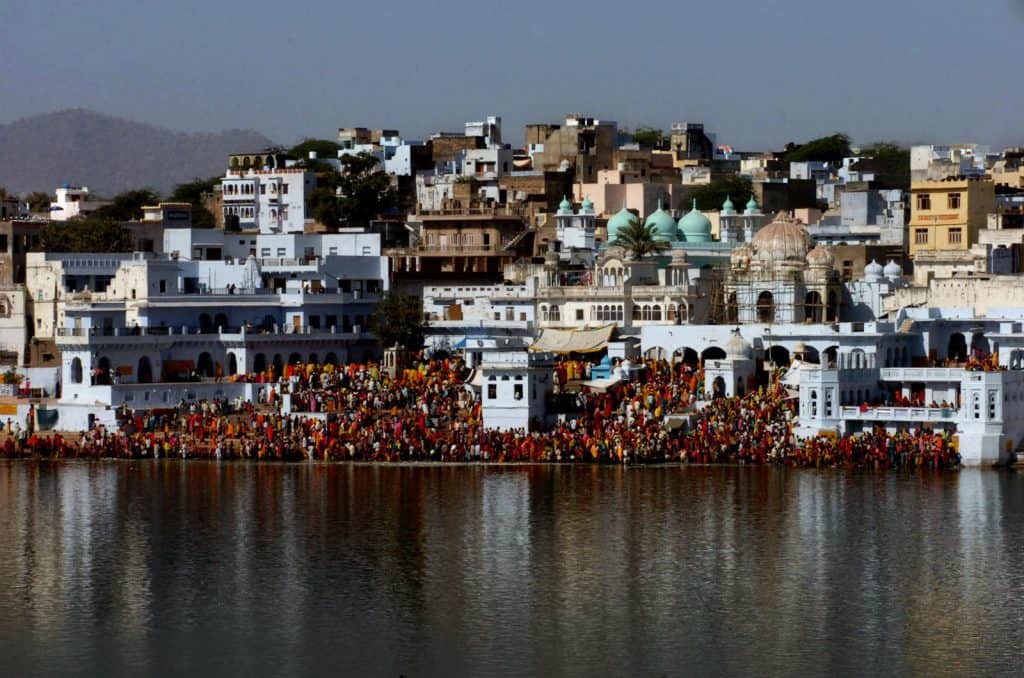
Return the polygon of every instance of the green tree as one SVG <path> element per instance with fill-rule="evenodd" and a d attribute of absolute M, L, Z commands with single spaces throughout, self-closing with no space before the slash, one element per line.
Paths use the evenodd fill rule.
<path fill-rule="evenodd" d="M 221 177 L 217 176 L 207 179 L 194 179 L 193 181 L 177 185 L 169 198 L 173 201 L 190 203 L 192 207 L 192 224 L 198 228 L 213 228 L 216 224 L 215 216 L 205 207 L 204 197 L 213 193 L 215 187 L 221 182 Z"/>
<path fill-rule="evenodd" d="M 52 196 L 44 192 L 32 192 L 27 195 L 25 200 L 29 206 L 30 211 L 38 213 L 41 212 L 49 213 L 50 204 L 54 199 Z"/>
<path fill-rule="evenodd" d="M 377 158 L 367 153 L 341 157 L 341 171 L 337 177 L 337 185 L 338 205 L 340 220 L 350 226 L 366 226 L 380 215 L 394 209 L 397 202 L 396 194 L 391 185 L 390 177 L 380 169 Z"/>
<path fill-rule="evenodd" d="M 370 318 L 370 328 L 384 349 L 396 346 L 411 350 L 420 350 L 424 344 L 425 327 L 422 298 L 405 294 L 393 289 L 383 297 L 374 313 Z"/>
<path fill-rule="evenodd" d="M 891 142 L 876 142 L 860 149 L 858 153 L 861 157 L 870 158 L 874 160 L 880 174 L 884 174 L 893 177 L 909 177 L 911 173 L 910 164 L 910 150 Z"/>
<path fill-rule="evenodd" d="M 134 250 L 134 240 L 130 232 L 115 220 L 94 215 L 85 218 L 75 219 L 64 222 L 53 222 L 40 229 L 38 251 L 49 252 L 130 252 Z"/>
<path fill-rule="evenodd" d="M 631 135 L 632 141 L 637 143 L 642 147 L 646 147 L 658 149 L 667 149 L 671 138 L 660 129 L 648 126 L 640 126 Z"/>
<path fill-rule="evenodd" d="M 843 133 L 837 133 L 832 135 L 811 140 L 801 145 L 798 145 L 787 151 L 783 159 L 785 163 L 809 161 L 836 162 L 841 162 L 843 158 L 848 157 L 852 155 L 849 136 Z"/>
<path fill-rule="evenodd" d="M 727 199 L 731 200 L 740 212 L 749 200 L 753 193 L 751 179 L 738 175 L 729 175 L 719 178 L 707 185 L 699 187 L 691 196 L 696 199 L 698 209 L 704 211 L 719 210 Z"/>
<path fill-rule="evenodd" d="M 148 205 L 156 205 L 161 197 L 155 192 L 147 188 L 142 189 L 134 189 L 120 193 L 114 197 L 110 204 L 101 207 L 94 211 L 93 216 L 102 219 L 121 221 L 139 220 L 143 217 L 142 207 Z"/>
<path fill-rule="evenodd" d="M 669 247 L 668 243 L 656 238 L 656 229 L 654 225 L 646 226 L 642 224 L 638 218 L 633 216 L 628 225 L 620 229 L 611 244 L 623 248 L 636 260 L 642 260 L 645 256 L 658 253 Z"/>
<path fill-rule="evenodd" d="M 308 155 L 310 151 L 317 152 L 318 159 L 335 158 L 341 146 L 333 141 L 322 139 L 307 138 L 287 151 L 288 154 L 299 160 L 308 159 Z"/>

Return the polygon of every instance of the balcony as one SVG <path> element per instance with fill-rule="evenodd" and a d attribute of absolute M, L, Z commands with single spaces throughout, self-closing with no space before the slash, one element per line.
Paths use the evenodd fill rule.
<path fill-rule="evenodd" d="M 880 373 L 880 380 L 888 382 L 922 382 L 959 383 L 964 373 L 963 368 L 881 368 Z"/>
<path fill-rule="evenodd" d="M 886 423 L 895 421 L 917 423 L 956 423 L 959 416 L 959 410 L 952 408 L 894 407 L 871 407 L 864 409 L 857 407 L 844 407 L 839 407 L 841 419 L 854 421 Z"/>

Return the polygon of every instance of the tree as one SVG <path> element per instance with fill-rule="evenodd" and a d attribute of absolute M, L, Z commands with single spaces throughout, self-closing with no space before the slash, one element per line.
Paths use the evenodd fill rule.
<path fill-rule="evenodd" d="M 841 162 L 843 158 L 852 156 L 849 136 L 843 133 L 837 133 L 832 135 L 811 140 L 802 145 L 798 145 L 787 151 L 783 159 L 785 163 L 809 161 L 834 162 Z"/>
<path fill-rule="evenodd" d="M 376 336 L 382 347 L 389 348 L 396 345 L 404 349 L 417 350 L 423 348 L 425 331 L 422 298 L 405 294 L 393 289 L 385 295 L 370 319 L 370 329 Z"/>
<path fill-rule="evenodd" d="M 753 193 L 751 179 L 738 175 L 728 175 L 717 179 L 710 184 L 699 187 L 691 196 L 696 199 L 698 209 L 706 211 L 719 210 L 727 199 L 732 201 L 741 212 L 743 207 L 749 200 Z"/>
<path fill-rule="evenodd" d="M 646 255 L 659 253 L 668 247 L 668 243 L 656 238 L 656 229 L 654 225 L 646 226 L 641 223 L 638 218 L 633 217 L 628 225 L 619 230 L 612 244 L 628 251 L 635 260 L 642 260 Z"/>
<path fill-rule="evenodd" d="M 372 221 L 395 207 L 397 200 L 395 192 L 392 187 L 390 177 L 379 168 L 377 158 L 367 153 L 354 154 L 341 157 L 341 171 L 337 177 L 338 206 L 340 219 L 348 225 L 366 227 Z"/>
<path fill-rule="evenodd" d="M 205 197 L 214 192 L 214 188 L 220 183 L 221 177 L 217 176 L 204 180 L 195 178 L 193 181 L 177 185 L 170 197 L 171 201 L 191 203 L 192 209 L 192 225 L 198 228 L 213 228 L 216 224 L 215 216 L 207 208 L 205 204 Z"/>
<path fill-rule="evenodd" d="M 335 158 L 341 147 L 338 143 L 329 140 L 321 139 L 305 138 L 303 141 L 289 149 L 287 153 L 297 159 L 307 159 L 310 151 L 316 152 L 318 158 Z"/>
<path fill-rule="evenodd" d="M 637 143 L 642 147 L 646 147 L 658 149 L 667 149 L 669 144 L 670 138 L 660 129 L 647 126 L 640 126 L 631 135 L 632 141 Z"/>
<path fill-rule="evenodd" d="M 40 229 L 38 251 L 49 252 L 129 252 L 134 250 L 134 240 L 130 232 L 115 220 L 99 217 L 94 214 L 88 217 L 61 222 L 51 223 Z"/>
<path fill-rule="evenodd" d="M 909 177 L 911 173 L 910 164 L 910 150 L 891 142 L 876 142 L 860 149 L 858 155 L 867 158 L 872 158 L 878 168 L 878 173 L 895 177 Z"/>
<path fill-rule="evenodd" d="M 27 195 L 25 200 L 29 206 L 30 211 L 38 213 L 43 212 L 49 213 L 50 204 L 54 200 L 52 196 L 44 192 L 32 192 Z"/>
<path fill-rule="evenodd" d="M 128 190 L 115 196 L 110 204 L 105 205 L 94 211 L 93 216 L 102 219 L 121 221 L 139 220 L 143 217 L 142 207 L 148 205 L 155 205 L 160 200 L 160 196 L 149 188 Z"/>

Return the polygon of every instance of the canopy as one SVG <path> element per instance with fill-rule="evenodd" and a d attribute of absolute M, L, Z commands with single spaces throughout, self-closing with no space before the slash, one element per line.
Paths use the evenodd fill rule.
<path fill-rule="evenodd" d="M 606 347 L 615 327 L 614 323 L 600 327 L 589 329 L 544 329 L 529 350 L 537 352 L 549 352 L 562 354 L 575 353 L 588 353 L 600 351 Z"/>

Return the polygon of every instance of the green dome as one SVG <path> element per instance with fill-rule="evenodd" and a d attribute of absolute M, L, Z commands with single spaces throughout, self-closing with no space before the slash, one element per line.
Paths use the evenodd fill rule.
<path fill-rule="evenodd" d="M 670 214 L 663 209 L 660 200 L 659 205 L 657 210 L 649 215 L 644 223 L 646 227 L 654 226 L 654 237 L 659 240 L 666 241 L 676 240 L 678 236 L 677 224 Z"/>
<path fill-rule="evenodd" d="M 711 222 L 696 208 L 696 201 L 694 198 L 692 210 L 682 217 L 679 223 L 679 227 L 683 234 L 687 242 L 709 242 L 711 239 Z"/>
<path fill-rule="evenodd" d="M 607 226 L 607 234 L 608 242 L 614 241 L 617 237 L 619 230 L 626 227 L 638 221 L 637 217 L 623 206 L 623 208 L 609 219 Z"/>
<path fill-rule="evenodd" d="M 746 212 L 751 213 L 756 212 L 759 208 L 755 198 L 753 194 L 750 199 L 746 205 Z"/>
<path fill-rule="evenodd" d="M 581 204 L 581 212 L 592 212 L 594 208 L 594 204 L 593 203 L 587 195 Z"/>
<path fill-rule="evenodd" d="M 559 203 L 558 214 L 563 215 L 567 215 L 572 214 L 572 203 L 568 201 L 567 197 L 563 196 L 563 200 Z"/>
<path fill-rule="evenodd" d="M 726 200 L 722 206 L 722 212 L 731 212 L 735 210 L 735 207 L 729 195 Z"/>

